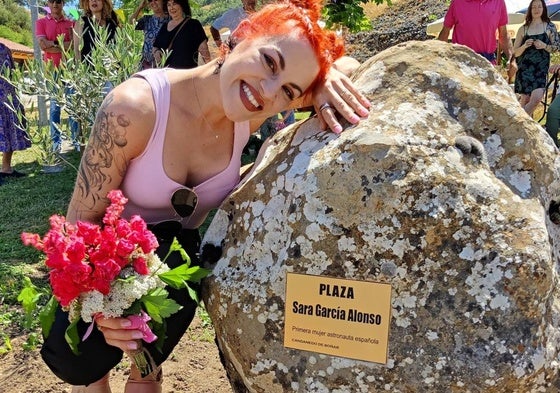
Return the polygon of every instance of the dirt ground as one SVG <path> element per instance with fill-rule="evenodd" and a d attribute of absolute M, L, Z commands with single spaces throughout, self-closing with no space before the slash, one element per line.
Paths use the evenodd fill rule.
<path fill-rule="evenodd" d="M 232 393 L 231 389 L 224 370 L 220 362 L 218 352 L 213 340 L 208 341 L 208 337 L 213 337 L 213 333 L 208 334 L 208 328 L 204 329 L 198 315 L 170 358 L 164 364 L 163 393 L 185 393 L 189 392 L 204 393 Z M 38 350 L 32 351 L 22 351 L 23 337 L 12 340 L 13 350 L 0 359 L 0 393 L 70 393 L 71 387 L 55 377 L 41 360 Z M 128 377 L 128 361 L 123 361 L 113 372 L 111 376 L 111 383 L 112 391 L 116 393 L 123 392 L 125 383 Z"/>

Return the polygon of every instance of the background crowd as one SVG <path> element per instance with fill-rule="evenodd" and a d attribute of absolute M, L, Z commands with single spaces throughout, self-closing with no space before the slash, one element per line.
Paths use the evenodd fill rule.
<path fill-rule="evenodd" d="M 437 39 L 467 46 L 497 66 L 506 65 L 515 92 L 521 105 L 529 115 L 533 116 L 535 110 L 543 100 L 551 74 L 557 73 L 560 65 L 551 65 L 551 54 L 560 49 L 560 40 L 556 26 L 549 18 L 545 0 L 528 0 L 525 21 L 514 37 L 509 37 L 506 28 L 508 17 L 505 0 L 488 0 L 481 2 L 473 2 L 466 0 L 452 0 L 445 16 L 443 28 Z M 213 21 L 208 29 L 213 40 L 211 51 L 208 37 L 201 23 L 192 17 L 191 7 L 188 0 L 141 0 L 127 21 L 143 32 L 143 45 L 138 70 L 159 67 L 187 69 L 209 62 L 227 42 L 227 37 L 248 14 L 255 11 L 258 6 L 255 0 L 243 0 L 241 6 L 228 10 Z M 50 63 L 55 69 L 59 67 L 65 53 L 73 53 L 76 59 L 87 64 L 90 54 L 96 44 L 98 28 L 105 29 L 103 36 L 108 42 L 114 40 L 118 28 L 126 22 L 118 19 L 111 0 L 79 0 L 81 15 L 76 21 L 64 14 L 65 0 L 48 0 L 45 8 L 48 13 L 37 21 L 35 32 L 45 63 Z M 4 107 L 0 141 L 0 150 L 3 154 L 0 184 L 7 178 L 22 177 L 23 173 L 13 170 L 11 163 L 13 152 L 29 147 L 30 141 L 22 122 L 25 117 L 16 115 Z M 64 128 L 61 124 L 61 104 L 54 95 L 49 101 L 50 134 L 53 152 L 61 152 L 63 141 L 68 136 L 69 142 L 76 151 L 80 149 L 80 124 L 70 115 Z M 560 124 L 560 99 L 553 98 L 550 103 L 545 105 L 546 113 L 544 125 L 554 142 L 559 145 L 557 135 Z M 259 141 L 295 121 L 294 111 L 286 111 L 268 119 L 262 126 Z M 14 101 L 16 108 L 23 108 L 17 101 L 17 96 L 5 85 L 2 90 L 3 102 Z M 4 69 L 14 62 L 9 59 L 9 50 L 5 47 L 2 53 Z M 58 87 L 67 96 L 73 95 L 73 90 L 60 80 Z M 104 95 L 114 86 L 108 81 L 103 87 Z"/>

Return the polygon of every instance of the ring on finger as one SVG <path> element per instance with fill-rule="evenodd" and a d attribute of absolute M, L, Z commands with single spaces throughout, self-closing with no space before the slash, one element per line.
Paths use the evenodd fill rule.
<path fill-rule="evenodd" d="M 322 112 L 324 110 L 331 108 L 331 106 L 326 102 L 324 103 L 319 107 L 319 111 Z"/>

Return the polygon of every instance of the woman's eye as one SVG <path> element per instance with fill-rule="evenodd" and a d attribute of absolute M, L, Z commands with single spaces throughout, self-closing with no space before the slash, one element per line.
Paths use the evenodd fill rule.
<path fill-rule="evenodd" d="M 272 58 L 268 55 L 264 54 L 265 61 L 267 65 L 271 70 L 274 74 L 276 71 L 276 64 Z"/>
<path fill-rule="evenodd" d="M 290 100 L 292 100 L 294 99 L 294 95 L 293 91 L 289 88 L 287 87 L 283 87 L 283 89 L 285 93 Z"/>

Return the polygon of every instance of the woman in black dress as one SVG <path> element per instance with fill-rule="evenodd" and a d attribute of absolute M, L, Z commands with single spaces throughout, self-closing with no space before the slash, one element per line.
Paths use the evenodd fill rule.
<path fill-rule="evenodd" d="M 113 7 L 111 0 L 80 0 L 80 7 L 84 10 L 85 14 L 81 19 L 81 23 L 76 23 L 75 30 L 74 48 L 76 57 L 82 61 L 88 60 L 91 52 L 95 46 L 96 35 L 94 25 L 106 28 L 108 31 L 107 40 L 110 41 L 114 40 L 116 30 L 119 25 L 118 19 Z M 80 49 L 81 42 L 82 45 Z"/>
<path fill-rule="evenodd" d="M 171 20 L 161 28 L 154 42 L 154 58 L 158 64 L 160 64 L 164 49 L 170 51 L 164 66 L 173 68 L 186 69 L 193 68 L 198 66 L 198 58 L 200 54 L 205 64 L 211 60 L 208 44 L 208 39 L 201 23 L 197 20 L 191 18 L 191 9 L 188 0 L 168 0 L 167 7 Z"/>
<path fill-rule="evenodd" d="M 520 103 L 528 114 L 532 115 L 534 110 L 541 101 L 544 95 L 550 61 L 550 53 L 559 49 L 559 38 L 555 25 L 550 21 L 544 0 L 532 0 L 528 9 L 524 25 L 520 27 L 517 33 L 514 45 L 514 54 L 519 68 L 516 74 L 514 90 L 520 97 Z"/>

